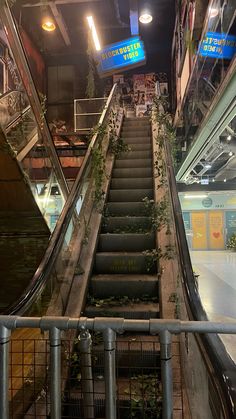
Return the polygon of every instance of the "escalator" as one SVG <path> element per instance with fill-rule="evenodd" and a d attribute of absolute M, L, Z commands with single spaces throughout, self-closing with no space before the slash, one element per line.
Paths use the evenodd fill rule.
<path fill-rule="evenodd" d="M 155 198 L 160 205 L 162 190 L 156 187 L 155 164 L 157 155 L 161 160 L 161 154 L 155 154 L 154 125 L 147 119 L 123 119 L 123 111 L 117 104 L 117 89 L 114 85 L 99 124 L 110 120 L 111 113 L 116 119 L 114 125 L 117 129 L 117 141 L 121 138 L 130 148 L 115 158 L 107 144 L 104 159 L 110 170 L 104 178 L 106 201 L 102 215 L 90 200 L 94 198 L 94 186 L 92 158 L 93 150 L 109 141 L 110 134 L 95 133 L 88 148 L 84 161 L 41 263 L 30 283 L 22 296 L 6 313 L 17 315 L 56 315 L 96 317 L 119 317 L 133 319 L 146 319 L 162 317 L 164 311 L 163 282 L 162 272 L 164 260 L 160 261 L 156 252 L 168 235 L 165 227 L 163 236 L 154 230 L 150 206 Z M 176 347 L 174 386 L 174 417 L 189 417 L 182 414 L 183 386 L 180 364 L 187 366 L 184 375 L 191 392 L 190 403 L 202 409 L 208 414 L 192 417 L 211 418 L 233 418 L 235 413 L 235 397 L 233 385 L 234 368 L 217 337 L 206 335 L 203 339 L 182 337 L 174 342 Z M 117 339 L 117 415 L 121 418 L 152 418 L 161 417 L 161 392 L 160 347 L 158 338 L 145 334 L 127 333 Z M 181 309 L 177 314 L 184 320 L 190 319 L 203 320 L 204 316 L 191 266 L 177 193 L 168 141 L 163 150 L 166 168 L 165 195 L 169 197 L 172 234 L 175 238 L 177 258 L 167 262 L 172 270 L 178 265 L 178 288 L 171 296 L 173 308 L 178 309 L 177 292 L 181 293 Z M 76 378 L 75 386 L 71 383 L 75 380 L 71 359 L 78 359 L 77 347 L 75 342 L 69 364 L 67 359 L 67 376 L 64 380 L 63 417 L 84 418 L 80 381 Z M 105 418 L 103 347 L 101 337 L 94 334 L 93 357 L 93 394 L 96 418 Z M 24 387 L 23 395 L 25 408 L 29 408 L 30 401 Z M 194 364 L 194 356 L 201 361 L 202 376 L 196 374 L 200 364 Z M 50 284 L 51 294 L 47 296 L 47 308 L 45 304 L 44 291 Z M 33 411 L 37 410 L 38 395 L 34 393 L 35 398 Z M 32 366 L 34 379 L 38 376 L 36 367 Z M 83 196 L 79 213 L 75 209 Z M 181 361 L 178 352 L 180 347 L 182 352 Z M 16 401 L 12 400 L 12 412 Z M 169 270 L 165 280 L 169 281 Z M 39 312 L 39 298 L 41 303 Z"/>

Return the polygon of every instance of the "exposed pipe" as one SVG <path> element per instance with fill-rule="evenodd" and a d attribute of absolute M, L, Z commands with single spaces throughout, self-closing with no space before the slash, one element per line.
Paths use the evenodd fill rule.
<path fill-rule="evenodd" d="M 116 16 L 116 18 L 118 22 L 121 25 L 119 26 L 125 27 L 129 27 L 129 25 L 121 20 L 119 5 L 119 4 L 118 0 L 113 0 L 114 8 Z"/>

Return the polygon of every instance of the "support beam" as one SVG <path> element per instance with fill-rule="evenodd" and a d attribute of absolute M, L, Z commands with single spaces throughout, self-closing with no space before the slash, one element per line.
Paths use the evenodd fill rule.
<path fill-rule="evenodd" d="M 138 1 L 136 0 L 129 0 L 130 4 L 130 24 L 131 34 L 132 36 L 139 35 L 139 28 L 138 11 Z"/>
<path fill-rule="evenodd" d="M 62 36 L 66 46 L 70 46 L 71 44 L 70 38 L 69 37 L 68 32 L 64 19 L 62 15 L 59 11 L 56 4 L 54 2 L 50 2 L 49 5 L 50 7 L 57 24 Z"/>
<path fill-rule="evenodd" d="M 56 0 L 53 2 L 55 5 L 66 4 L 71 4 L 84 3 L 88 3 L 92 1 L 90 0 Z M 22 7 L 41 7 L 42 5 L 41 1 L 37 3 L 27 3 L 22 5 Z M 50 6 L 51 1 L 46 1 L 44 2 L 43 2 L 43 5 Z M 93 2 L 98 1 L 102 1 L 100 0 L 92 0 Z"/>

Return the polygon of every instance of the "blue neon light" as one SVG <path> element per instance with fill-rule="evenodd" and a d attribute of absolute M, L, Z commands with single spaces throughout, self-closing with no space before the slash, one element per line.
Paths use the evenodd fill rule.
<path fill-rule="evenodd" d="M 121 69 L 132 66 L 139 66 L 143 62 L 144 64 L 146 59 L 144 45 L 138 36 L 136 36 L 107 46 L 102 50 L 100 51 L 99 56 L 100 64 L 99 62 L 98 69 L 99 73 L 115 73 Z"/>
<path fill-rule="evenodd" d="M 236 51 L 236 36 L 224 34 L 224 33 L 207 32 L 204 39 L 200 45 L 199 51 L 199 55 L 213 58 L 217 58 L 232 59 Z"/>

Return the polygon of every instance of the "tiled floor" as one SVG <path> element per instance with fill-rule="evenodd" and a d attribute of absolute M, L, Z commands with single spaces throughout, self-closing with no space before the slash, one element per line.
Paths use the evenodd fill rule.
<path fill-rule="evenodd" d="M 209 320 L 216 321 L 229 321 L 233 319 L 236 320 L 236 251 L 235 253 L 227 251 L 190 251 L 193 269 L 199 276 L 198 280 L 199 286 L 199 291 L 203 306 L 206 311 Z M 236 335 L 221 335 L 221 338 L 224 343 L 227 350 L 232 359 L 236 362 Z"/>

